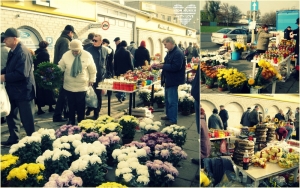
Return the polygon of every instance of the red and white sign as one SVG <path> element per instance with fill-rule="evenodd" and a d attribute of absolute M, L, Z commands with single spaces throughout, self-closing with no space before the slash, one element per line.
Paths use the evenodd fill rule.
<path fill-rule="evenodd" d="M 104 30 L 108 30 L 110 26 L 110 25 L 108 21 L 104 21 L 103 23 L 102 21 L 102 29 Z"/>

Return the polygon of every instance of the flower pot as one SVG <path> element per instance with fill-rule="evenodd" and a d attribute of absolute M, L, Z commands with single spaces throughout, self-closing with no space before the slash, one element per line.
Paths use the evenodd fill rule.
<path fill-rule="evenodd" d="M 206 85 L 206 88 L 211 89 L 212 89 L 214 85 Z"/>
<path fill-rule="evenodd" d="M 145 101 L 143 102 L 144 106 L 151 106 L 151 105 L 150 101 Z"/>
<path fill-rule="evenodd" d="M 240 54 L 241 56 L 240 52 L 232 52 L 231 57 L 232 60 L 239 60 L 240 58 Z"/>
<path fill-rule="evenodd" d="M 165 106 L 165 104 L 163 103 L 157 103 L 157 107 L 160 108 L 164 108 Z"/>
<path fill-rule="evenodd" d="M 125 145 L 123 144 L 128 144 L 132 142 L 133 140 L 133 138 L 126 138 L 122 137 L 122 144 Z"/>
<path fill-rule="evenodd" d="M 181 114 L 185 116 L 187 116 L 191 114 L 191 111 L 189 110 L 185 110 L 187 111 L 182 111 Z"/>
<path fill-rule="evenodd" d="M 259 93 L 259 89 L 256 89 L 251 87 L 250 90 L 250 94 L 258 94 Z"/>
<path fill-rule="evenodd" d="M 228 89 L 226 88 L 218 87 L 218 90 L 221 91 L 226 91 Z"/>

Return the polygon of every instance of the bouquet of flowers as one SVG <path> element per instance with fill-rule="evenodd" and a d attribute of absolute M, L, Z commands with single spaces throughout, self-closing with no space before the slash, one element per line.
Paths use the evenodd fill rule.
<path fill-rule="evenodd" d="M 112 157 L 118 161 L 118 162 L 122 161 L 126 161 L 128 158 L 132 158 L 133 157 L 138 159 L 139 163 L 144 164 L 145 164 L 148 159 L 149 159 L 147 153 L 146 149 L 142 148 L 140 149 L 134 146 L 128 146 L 124 147 L 121 147 L 121 149 L 115 149 L 112 154 Z"/>
<path fill-rule="evenodd" d="M 122 132 L 123 138 L 130 138 L 128 139 L 134 138 L 136 131 L 136 127 L 138 126 L 139 122 L 137 118 L 133 116 L 127 115 L 125 115 L 121 117 L 118 121 L 119 123 L 122 127 Z"/>
<path fill-rule="evenodd" d="M 34 70 L 34 74 L 36 83 L 39 87 L 41 87 L 45 89 L 53 90 L 56 88 L 60 88 L 62 84 L 63 78 L 63 73 L 59 67 L 55 64 L 48 62 L 44 62 L 39 64 L 37 70 Z"/>
<path fill-rule="evenodd" d="M 83 182 L 82 186 L 85 187 L 94 187 L 104 182 L 105 180 L 105 175 L 107 171 L 106 166 L 102 161 L 99 156 L 95 155 L 86 155 L 80 156 L 80 158 L 72 163 L 69 169 L 71 171 L 75 174 L 74 175 L 78 176 L 82 178 Z"/>
<path fill-rule="evenodd" d="M 98 140 L 99 136 L 99 134 L 94 132 L 87 133 L 85 132 L 81 132 L 82 139 L 80 140 L 83 142 L 89 143 L 93 143 L 93 142 Z"/>
<path fill-rule="evenodd" d="M 52 174 L 49 179 L 49 181 L 43 186 L 46 187 L 70 187 L 68 186 L 76 187 L 80 187 L 83 185 L 83 181 L 82 181 L 81 177 L 79 177 L 75 176 L 73 172 L 69 170 L 66 170 L 62 172 L 61 176 L 58 175 L 60 174 Z"/>
<path fill-rule="evenodd" d="M 242 52 L 247 50 L 247 46 L 242 43 L 238 42 L 234 42 L 234 51 L 242 53 L 240 52 Z"/>
<path fill-rule="evenodd" d="M 157 144 L 155 147 L 155 152 L 154 150 L 155 158 L 156 159 L 158 159 L 162 161 L 166 161 L 172 163 L 175 167 L 182 159 L 186 159 L 187 157 L 186 151 L 185 153 L 182 149 L 182 148 L 173 143 L 163 143 L 161 144 Z"/>
<path fill-rule="evenodd" d="M 28 163 L 24 163 L 24 164 L 16 168 L 13 168 L 9 173 L 7 177 L 7 179 L 10 183 L 10 186 L 13 187 L 40 187 L 45 184 L 44 183 L 43 171 L 45 170 L 45 166 L 41 164 L 32 163 L 26 164 Z"/>
<path fill-rule="evenodd" d="M 149 174 L 148 169 L 146 165 L 142 165 L 139 163 L 137 158 L 132 157 L 124 161 L 120 161 L 117 166 L 115 173 L 117 181 L 118 182 L 129 187 L 145 187 L 148 185 L 149 181 Z"/>
<path fill-rule="evenodd" d="M 138 97 L 144 102 L 150 102 L 151 96 L 151 90 L 150 90 L 146 88 L 141 88 L 143 89 L 140 89 L 138 93 Z"/>
<path fill-rule="evenodd" d="M 71 155 L 71 153 L 65 150 L 61 150 L 58 148 L 54 148 L 54 150 L 53 151 L 47 150 L 40 156 L 36 159 L 36 162 L 41 164 L 45 166 L 46 170 L 45 169 L 44 175 L 45 179 L 47 179 L 54 173 L 61 174 L 63 171 L 68 169 L 69 168 L 68 161 L 69 163 L 69 158 Z"/>
<path fill-rule="evenodd" d="M 235 68 L 229 68 L 226 77 L 227 84 L 229 88 L 229 89 L 234 88 L 238 89 L 236 90 L 240 90 L 242 89 L 244 85 L 247 80 L 245 73 L 240 72 Z M 232 89 L 231 91 L 233 91 Z"/>
<path fill-rule="evenodd" d="M 161 123 L 162 122 L 158 121 L 153 122 L 153 120 L 149 118 L 143 118 L 140 122 L 139 126 L 144 133 L 144 134 L 148 134 L 156 132 L 158 132 L 160 128 L 161 124 Z"/>
<path fill-rule="evenodd" d="M 54 129 L 48 129 L 40 128 L 38 131 L 33 133 L 32 136 L 42 137 L 41 138 L 41 153 L 42 153 L 48 149 L 51 150 L 53 149 L 53 145 L 52 147 L 53 142 L 56 138 Z"/>
<path fill-rule="evenodd" d="M 282 77 L 278 72 L 270 63 L 263 59 L 260 59 L 258 63 L 259 68 L 257 73 L 255 77 L 253 85 L 262 86 L 273 81 L 277 79 L 280 80 L 282 80 Z"/>
<path fill-rule="evenodd" d="M 107 183 L 102 183 L 102 184 L 96 187 L 97 188 L 128 188 L 126 186 L 115 182 L 105 182 Z"/>
<path fill-rule="evenodd" d="M 163 162 L 159 160 L 156 160 L 152 161 L 147 161 L 146 163 L 146 167 L 147 165 L 150 177 L 149 187 L 167 187 L 171 186 L 172 183 L 179 174 L 178 170 L 170 163 L 168 162 Z"/>
<path fill-rule="evenodd" d="M 105 145 L 99 142 L 100 141 L 96 141 L 92 143 L 82 143 L 75 148 L 75 155 L 79 156 L 90 155 L 96 155 L 100 157 L 101 161 L 105 163 L 107 159 L 107 153 Z"/>
<path fill-rule="evenodd" d="M 180 126 L 173 124 L 175 125 L 168 126 L 170 127 L 166 127 L 160 132 L 167 134 L 169 138 L 171 138 L 176 145 L 180 146 L 180 147 L 184 145 L 186 141 L 187 131 L 186 133 L 186 128 L 184 126 Z"/>
<path fill-rule="evenodd" d="M 19 157 L 11 155 L 12 154 L 7 154 L 5 155 L 0 155 L 1 165 L 1 187 L 6 186 L 7 182 L 7 180 L 6 178 L 11 169 L 15 168 L 18 164 L 18 161 Z"/>
<path fill-rule="evenodd" d="M 9 153 L 13 155 L 18 156 L 21 164 L 24 163 L 28 163 L 35 162 L 36 158 L 41 155 L 41 137 L 39 136 L 27 136 L 22 139 L 16 144 L 12 145 L 9 151 Z"/>
<path fill-rule="evenodd" d="M 62 125 L 60 128 L 55 131 L 55 134 L 56 138 L 63 137 L 61 136 L 66 136 L 80 133 L 81 132 L 81 128 L 80 127 L 76 125 L 77 126 L 69 125 Z"/>
<path fill-rule="evenodd" d="M 218 81 L 217 79 L 218 87 L 221 88 L 227 88 L 227 80 L 226 82 L 227 69 L 222 68 L 224 69 L 218 69 L 218 73 L 217 75 Z"/>
<path fill-rule="evenodd" d="M 147 147 L 148 145 L 153 152 L 154 150 L 154 148 L 156 144 L 168 143 L 173 142 L 172 139 L 169 138 L 168 135 L 165 134 L 160 132 L 154 132 L 156 133 L 147 134 L 140 138 L 141 141 L 146 143 Z"/>
<path fill-rule="evenodd" d="M 100 136 L 98 140 L 104 145 L 106 146 L 107 156 L 107 163 L 109 166 L 113 166 L 113 164 L 114 160 L 112 156 L 112 152 L 116 149 L 119 149 L 121 146 L 119 142 L 120 142 L 120 138 L 115 131 L 105 135 Z"/>

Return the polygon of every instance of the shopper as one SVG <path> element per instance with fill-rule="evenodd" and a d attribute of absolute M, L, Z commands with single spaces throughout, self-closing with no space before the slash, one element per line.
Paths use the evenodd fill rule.
<path fill-rule="evenodd" d="M 198 43 L 193 43 L 193 57 L 195 57 L 195 58 L 200 56 L 200 49 L 198 45 L 196 44 Z"/>
<path fill-rule="evenodd" d="M 1 70 L 6 67 L 6 63 L 9 51 L 9 50 L 8 46 L 7 48 L 4 42 L 4 32 L 2 32 L 1 35 L 1 63 L 0 61 L 1 65 L 1 69 L 0 70 Z M 1 117 L 1 124 L 6 122 L 6 118 L 5 117 Z"/>
<path fill-rule="evenodd" d="M 120 37 L 116 37 L 114 40 L 116 47 L 115 53 L 117 53 L 117 52 L 120 48 L 121 47 L 120 43 L 121 43 Z"/>
<path fill-rule="evenodd" d="M 133 70 L 133 66 L 131 62 L 131 58 L 130 53 L 127 49 L 126 51 L 127 43 L 127 42 L 123 40 L 120 44 L 121 47 L 120 48 L 116 53 L 114 59 L 114 67 L 115 75 L 117 76 L 121 76 L 119 75 L 124 74 L 129 70 Z M 115 95 L 120 103 L 126 99 L 126 93 L 122 92 L 117 92 L 117 94 Z"/>
<path fill-rule="evenodd" d="M 299 81 L 299 57 L 300 59 L 299 54 L 299 28 L 300 24 L 299 26 L 299 18 L 297 18 L 296 23 L 298 26 L 298 28 L 294 30 L 290 33 L 290 37 L 295 40 L 296 40 L 296 43 L 294 51 L 295 55 L 296 58 L 297 56 L 296 69 L 296 70 L 294 74 L 294 78 L 298 81 Z"/>
<path fill-rule="evenodd" d="M 162 69 L 162 75 L 161 84 L 165 86 L 165 100 L 166 112 L 166 116 L 160 118 L 163 120 L 166 120 L 165 125 L 169 126 L 173 124 L 177 124 L 178 102 L 178 86 L 185 83 L 185 59 L 183 54 L 179 48 L 175 44 L 175 40 L 171 37 L 166 37 L 162 42 L 167 50 L 168 50 L 167 54 L 164 59 L 164 64 L 157 64 L 153 66 L 157 68 Z"/>
<path fill-rule="evenodd" d="M 248 107 L 247 109 L 243 114 L 241 118 L 241 120 L 240 124 L 244 126 L 251 126 L 250 117 L 249 119 L 251 111 L 251 107 Z"/>
<path fill-rule="evenodd" d="M 299 107 L 296 108 L 295 116 L 294 125 L 295 127 L 296 135 L 295 139 L 299 141 Z"/>
<path fill-rule="evenodd" d="M 71 25 L 66 25 L 61 35 L 57 40 L 55 44 L 54 51 L 54 59 L 53 63 L 56 64 L 60 61 L 64 53 L 68 51 L 70 42 L 74 36 L 75 34 L 74 27 Z M 59 94 L 57 99 L 55 108 L 53 116 L 53 122 L 65 122 L 68 120 L 66 119 L 68 116 L 68 112 L 67 107 L 68 109 L 66 95 L 64 90 L 62 86 L 59 91 Z M 64 113 L 64 118 L 62 118 L 62 113 Z"/>
<path fill-rule="evenodd" d="M 293 114 L 292 110 L 288 110 L 284 117 L 286 122 L 293 122 L 294 118 L 293 119 Z"/>
<path fill-rule="evenodd" d="M 268 33 L 268 25 L 264 24 L 262 27 L 262 29 L 258 32 L 257 36 L 258 34 L 257 50 L 258 53 L 266 53 L 264 52 L 268 50 L 268 48 L 270 38 L 275 37 L 277 37 L 275 36 L 280 34 L 276 33 Z"/>
<path fill-rule="evenodd" d="M 278 119 L 278 123 L 280 121 L 285 121 L 285 117 L 282 109 L 278 110 L 280 111 L 275 115 L 275 119 L 276 117 Z"/>
<path fill-rule="evenodd" d="M 132 62 L 133 66 L 135 61 L 134 58 L 136 49 L 135 44 L 135 42 L 133 41 L 131 41 L 129 47 L 128 45 L 127 49 L 131 54 Z"/>
<path fill-rule="evenodd" d="M 108 48 L 103 46 L 102 36 L 99 34 L 94 34 L 94 38 L 92 39 L 93 43 L 93 46 L 91 46 L 85 51 L 87 51 L 92 55 L 94 64 L 95 64 L 97 71 L 96 77 L 96 81 L 93 85 L 94 90 L 97 96 L 98 101 L 98 105 L 97 108 L 93 108 L 89 107 L 87 108 L 86 115 L 89 116 L 91 111 L 94 111 L 93 116 L 94 114 L 93 118 L 94 120 L 98 119 L 101 110 L 102 104 L 102 90 L 98 89 L 97 89 L 99 82 L 102 82 L 105 78 L 107 71 L 107 67 L 108 57 L 111 52 L 112 51 Z M 107 50 L 109 49 L 110 51 Z"/>
<path fill-rule="evenodd" d="M 285 127 L 280 127 L 276 129 L 275 132 L 277 140 L 281 141 L 282 139 L 286 139 L 286 138 L 288 134 L 288 132 Z"/>
<path fill-rule="evenodd" d="M 144 66 L 145 65 L 145 61 L 148 61 L 147 65 L 151 64 L 150 63 L 150 56 L 149 52 L 146 48 L 146 44 L 145 41 L 141 41 L 140 46 L 135 50 L 134 61 L 135 59 L 134 66 L 135 68 Z"/>
<path fill-rule="evenodd" d="M 294 128 L 293 122 L 290 122 L 288 121 L 285 126 L 285 128 L 288 132 L 288 133 L 285 139 L 286 141 L 289 140 L 293 132 Z"/>
<path fill-rule="evenodd" d="M 284 31 L 284 39 L 289 40 L 291 40 L 290 35 L 290 34 L 292 31 L 290 26 L 288 26 Z"/>
<path fill-rule="evenodd" d="M 255 107 L 251 112 L 249 116 L 250 124 L 251 122 L 250 127 L 254 127 L 253 126 L 258 124 L 259 122 L 259 117 L 258 112 L 259 108 L 260 107 L 256 106 Z"/>
<path fill-rule="evenodd" d="M 114 67 L 113 63 L 114 55 L 114 51 L 109 44 L 110 44 L 110 41 L 109 40 L 105 38 L 104 40 L 103 38 L 102 45 L 103 46 L 104 46 L 110 49 L 111 51 L 108 56 L 107 59 L 107 72 L 108 74 L 107 73 L 108 78 L 112 78 L 114 75 Z"/>
<path fill-rule="evenodd" d="M 46 113 L 41 109 L 46 105 L 50 106 L 49 107 L 48 111 L 51 112 L 55 111 L 53 110 L 55 109 L 51 106 L 56 104 L 54 92 L 53 90 L 45 89 L 37 85 L 36 88 L 36 97 L 35 102 L 38 107 L 38 111 L 37 114 L 40 115 Z M 34 70 L 37 70 L 39 64 L 43 63 L 44 62 L 50 62 L 50 56 L 48 52 L 47 48 L 49 44 L 47 41 L 41 41 L 39 44 L 39 48 L 34 52 L 36 56 L 36 59 L 32 62 L 34 62 Z"/>
<path fill-rule="evenodd" d="M 224 130 L 227 130 L 228 125 L 227 122 L 229 118 L 228 112 L 224 107 L 224 105 L 220 105 L 220 110 L 219 115 L 222 121 L 224 128 Z"/>
<path fill-rule="evenodd" d="M 199 116 L 199 111 L 200 107 L 199 109 L 200 97 L 200 80 L 199 82 L 200 76 L 199 78 L 200 71 L 199 66 L 198 66 L 195 76 L 195 77 L 192 83 L 191 95 L 193 96 L 194 100 L 194 105 L 196 117 L 195 116 L 196 120 L 196 125 L 198 134 L 200 134 Z"/>
<path fill-rule="evenodd" d="M 68 125 L 76 125 L 75 118 L 75 112 L 77 112 L 77 120 L 79 124 L 84 118 L 84 115 L 86 103 L 85 101 L 86 93 L 88 87 L 93 85 L 96 81 L 96 75 L 97 71 L 92 55 L 88 52 L 83 49 L 82 42 L 77 39 L 70 41 L 70 50 L 65 53 L 59 62 L 59 66 L 64 73 L 64 79 L 63 88 L 65 89 L 69 107 L 69 120 Z"/>
<path fill-rule="evenodd" d="M 18 117 L 18 113 L 27 136 L 31 136 L 35 130 L 34 123 L 34 101 L 36 89 L 35 81 L 33 71 L 33 61 L 32 56 L 30 52 L 26 46 L 20 41 L 20 35 L 16 28 L 8 28 L 3 35 L 4 39 L 4 42 L 8 48 L 10 48 L 8 55 L 7 63 L 5 68 L 1 70 L 0 82 L 5 82 L 5 87 L 10 101 L 11 109 L 9 114 L 6 118 L 9 131 L 9 137 L 6 141 L 2 141 L 1 144 L 3 146 L 10 146 L 14 144 L 18 143 L 20 136 L 19 137 L 20 127 L 20 122 Z"/>
<path fill-rule="evenodd" d="M 190 63 L 193 56 L 193 49 L 192 42 L 189 42 L 189 45 L 187 49 L 186 48 L 186 53 L 185 54 L 187 57 L 187 63 Z"/>
<path fill-rule="evenodd" d="M 86 50 L 88 49 L 86 48 L 88 48 L 92 46 L 93 46 L 93 41 L 92 41 L 95 35 L 95 33 L 89 33 L 88 36 L 88 38 L 83 41 L 83 49 Z"/>
<path fill-rule="evenodd" d="M 262 123 L 263 121 L 263 117 L 262 112 L 259 112 L 259 123 Z"/>
<path fill-rule="evenodd" d="M 223 122 L 222 121 L 219 115 L 218 114 L 218 109 L 214 108 L 212 112 L 214 113 L 209 117 L 208 122 L 208 128 L 211 129 L 215 129 L 224 130 Z"/>

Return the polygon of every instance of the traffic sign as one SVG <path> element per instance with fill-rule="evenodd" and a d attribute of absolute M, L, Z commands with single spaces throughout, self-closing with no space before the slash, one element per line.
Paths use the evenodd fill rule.
<path fill-rule="evenodd" d="M 102 21 L 102 29 L 105 30 L 109 29 L 110 25 L 108 21 L 104 21 L 103 23 Z"/>
<path fill-rule="evenodd" d="M 250 10 L 253 11 L 258 11 L 258 1 L 252 1 L 250 6 Z"/>
<path fill-rule="evenodd" d="M 102 24 L 100 23 L 96 23 L 98 24 L 90 24 L 90 28 L 101 28 L 102 26 Z"/>

